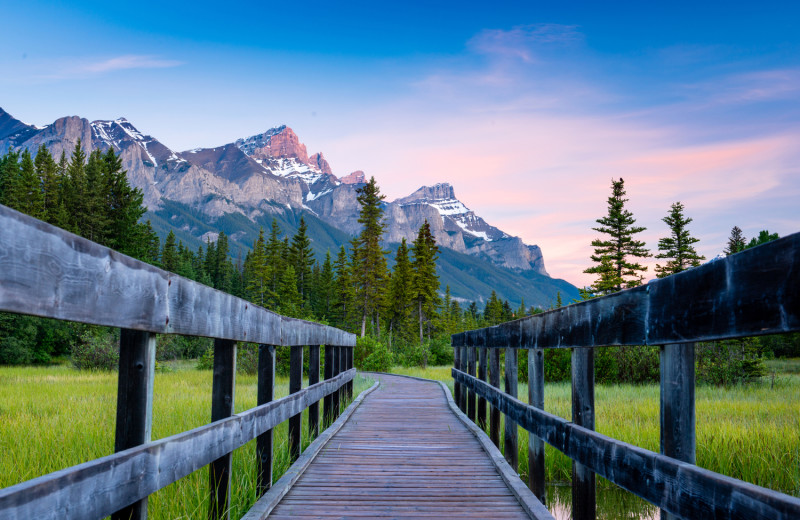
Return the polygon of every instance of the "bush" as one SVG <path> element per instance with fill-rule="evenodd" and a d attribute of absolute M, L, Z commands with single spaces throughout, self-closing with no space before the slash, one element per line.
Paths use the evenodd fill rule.
<path fill-rule="evenodd" d="M 699 383 L 706 383 L 719 386 L 728 386 L 750 382 L 761 377 L 766 373 L 761 354 L 761 346 L 757 338 L 743 338 L 734 340 L 728 340 L 710 343 L 698 343 L 696 347 L 696 359 L 697 365 L 696 378 Z"/>
<path fill-rule="evenodd" d="M 366 336 L 367 337 L 357 339 L 356 351 L 363 359 L 360 364 L 355 366 L 360 370 L 368 371 L 387 372 L 390 370 L 393 364 L 393 357 L 386 344 L 372 337 Z"/>
<path fill-rule="evenodd" d="M 214 352 L 213 344 L 207 348 L 207 349 L 203 354 L 198 360 L 196 365 L 196 369 L 201 370 L 213 370 Z"/>
<path fill-rule="evenodd" d="M 71 359 L 74 367 L 78 369 L 99 370 L 117 370 L 119 363 L 119 345 L 118 340 L 110 330 L 102 327 L 88 327 L 80 336 L 79 340 L 73 347 Z"/>
<path fill-rule="evenodd" d="M 429 364 L 436 366 L 453 365 L 454 361 L 454 353 L 449 336 L 441 336 L 431 340 L 429 349 L 430 355 L 428 360 Z"/>
<path fill-rule="evenodd" d="M 214 342 L 208 338 L 173 335 L 158 335 L 157 339 L 156 354 L 157 361 L 175 360 L 180 359 L 194 359 L 203 355 Z"/>

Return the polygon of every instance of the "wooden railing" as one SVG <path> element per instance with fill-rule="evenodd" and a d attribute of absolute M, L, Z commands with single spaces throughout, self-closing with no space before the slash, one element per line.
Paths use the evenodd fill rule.
<path fill-rule="evenodd" d="M 310 436 L 319 435 L 319 400 L 324 400 L 323 415 L 327 425 L 338 415 L 341 401 L 352 395 L 354 335 L 328 326 L 284 317 L 227 294 L 161 270 L 0 205 L 0 311 L 120 328 L 120 355 L 115 446 L 116 453 L 0 490 L 0 519 L 36 519 L 147 518 L 147 496 L 206 465 L 210 465 L 210 518 L 228 518 L 232 451 L 257 438 L 255 467 L 259 495 L 271 487 L 273 454 L 272 429 L 288 419 L 290 456 L 297 458 L 301 450 L 301 413 L 308 407 Z M 156 441 L 150 442 L 156 333 L 214 337 L 214 361 L 210 424 Z M 259 343 L 257 407 L 234 415 L 236 348 L 236 341 Z M 291 347 L 290 396 L 274 400 L 275 346 Z M 307 344 L 310 354 L 307 388 L 302 389 L 303 349 Z M 320 381 L 320 345 L 325 348 L 324 380 Z"/>
<path fill-rule="evenodd" d="M 544 440 L 573 459 L 573 517 L 580 520 L 595 517 L 595 473 L 661 508 L 662 518 L 769 519 L 800 519 L 800 499 L 708 471 L 695 465 L 695 367 L 694 342 L 800 331 L 800 237 L 799 233 L 642 286 L 500 325 L 453 335 L 455 400 L 469 417 L 485 428 L 487 402 L 491 404 L 490 437 L 499 446 L 500 413 L 505 414 L 505 457 L 517 469 L 517 424 L 529 432 L 529 487 L 544 502 Z M 660 410 L 661 437 L 660 455 L 594 432 L 594 348 L 614 345 L 660 345 L 661 381 Z M 543 348 L 572 348 L 572 422 L 544 411 Z M 529 405 L 517 399 L 517 351 L 528 350 Z M 500 390 L 500 351 L 505 350 L 505 392 Z"/>

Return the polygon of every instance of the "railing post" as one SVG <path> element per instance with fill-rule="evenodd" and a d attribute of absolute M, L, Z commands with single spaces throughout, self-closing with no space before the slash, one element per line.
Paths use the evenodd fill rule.
<path fill-rule="evenodd" d="M 120 351 L 115 442 L 116 453 L 151 441 L 153 388 L 156 347 L 156 336 L 147 332 L 124 329 L 120 330 Z M 147 518 L 147 497 L 113 514 L 111 520 L 143 520 Z"/>
<path fill-rule="evenodd" d="M 334 375 L 334 357 L 333 353 L 334 347 L 330 345 L 325 345 L 324 377 L 327 380 L 332 379 Z M 333 394 L 328 394 L 323 399 L 323 419 L 325 427 L 329 426 L 333 421 Z"/>
<path fill-rule="evenodd" d="M 353 347 L 348 346 L 343 348 L 345 348 L 347 365 L 346 366 L 348 370 L 353 368 Z M 354 384 L 353 379 L 347 383 L 347 399 L 352 401 L 353 397 L 353 388 Z"/>
<path fill-rule="evenodd" d="M 290 357 L 290 373 L 289 392 L 290 394 L 298 392 L 302 389 L 303 359 L 303 346 L 291 346 Z M 290 461 L 293 462 L 298 459 L 301 452 L 301 428 L 302 412 L 289 418 L 289 445 Z"/>
<path fill-rule="evenodd" d="M 572 391 L 572 419 L 575 424 L 591 430 L 595 429 L 594 412 L 594 350 L 590 348 L 573 348 L 571 359 Z M 594 519 L 596 509 L 595 480 L 595 474 L 583 465 L 573 461 L 572 468 L 572 490 L 573 520 L 580 520 Z"/>
<path fill-rule="evenodd" d="M 487 344 L 490 369 L 490 384 L 495 388 L 500 389 L 500 371 L 499 367 L 500 349 L 493 345 Z M 493 405 L 490 405 L 490 438 L 496 447 L 500 448 L 500 410 Z"/>
<path fill-rule="evenodd" d="M 234 414 L 236 359 L 236 342 L 231 340 L 215 339 L 214 344 L 214 361 L 212 391 L 212 422 L 229 417 Z M 209 474 L 211 497 L 209 508 L 209 519 L 228 519 L 232 454 L 228 453 L 211 463 L 209 467 Z"/>
<path fill-rule="evenodd" d="M 338 361 L 339 373 L 343 373 L 347 370 L 346 353 L 346 347 L 341 345 L 338 349 L 338 355 L 339 359 Z M 340 407 L 344 407 L 346 400 L 346 390 L 345 385 L 341 385 L 338 391 Z M 337 410 L 337 417 L 340 412 L 342 410 Z"/>
<path fill-rule="evenodd" d="M 695 411 L 695 343 L 669 344 L 660 348 L 660 453 L 684 462 L 695 464 L 696 460 Z M 662 509 L 661 520 L 671 520 L 678 518 Z"/>
<path fill-rule="evenodd" d="M 475 377 L 476 375 L 476 348 L 473 344 L 467 347 L 467 371 L 470 376 Z M 467 417 L 474 423 L 476 420 L 476 400 L 477 396 L 474 391 L 469 391 L 467 405 Z"/>
<path fill-rule="evenodd" d="M 454 358 L 454 368 L 461 371 L 461 347 L 453 344 Z M 460 405 L 460 397 L 462 389 L 461 384 L 455 381 L 454 386 L 454 402 L 458 405 Z"/>
<path fill-rule="evenodd" d="M 308 381 L 309 386 L 313 385 L 319 382 L 320 374 L 320 345 L 309 345 L 309 358 Z M 319 402 L 315 401 L 309 405 L 309 419 L 308 423 L 309 427 L 309 439 L 315 439 L 319 434 Z"/>
<path fill-rule="evenodd" d="M 510 466 L 516 471 L 518 471 L 518 425 L 507 414 L 505 417 L 504 440 L 504 455 Z M 518 348 L 505 348 L 505 380 L 504 389 L 506 394 L 516 398 L 518 395 Z"/>
<path fill-rule="evenodd" d="M 485 346 L 478 348 L 479 357 L 478 378 L 482 381 L 487 381 L 487 349 Z M 477 424 L 481 429 L 485 429 L 487 416 L 486 409 L 486 399 L 482 396 L 478 398 L 477 409 Z"/>
<path fill-rule="evenodd" d="M 262 405 L 271 402 L 274 398 L 275 364 L 275 345 L 259 344 L 257 394 L 257 405 Z M 273 467 L 273 430 L 271 429 L 257 437 L 256 446 L 257 476 L 257 498 L 262 495 L 271 488 Z"/>
<path fill-rule="evenodd" d="M 333 370 L 333 376 L 339 375 L 341 371 L 340 359 L 339 352 L 341 348 L 340 346 L 334 346 L 332 350 L 333 364 L 332 362 Z M 340 409 L 340 392 L 337 390 L 332 393 L 332 411 L 333 415 L 331 419 L 335 420 L 339 417 Z"/>
<path fill-rule="evenodd" d="M 545 463 L 544 442 L 538 437 L 531 433 L 529 435 L 528 456 L 529 488 L 540 501 L 545 505 Z M 544 379 L 543 348 L 530 348 L 528 352 L 528 370 L 529 402 L 531 406 L 544 410 Z"/>

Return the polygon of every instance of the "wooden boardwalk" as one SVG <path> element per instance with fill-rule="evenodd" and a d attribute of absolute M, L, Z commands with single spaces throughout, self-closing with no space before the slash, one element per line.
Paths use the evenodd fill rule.
<path fill-rule="evenodd" d="M 338 433 L 334 435 L 269 516 L 274 519 L 347 518 L 483 518 L 513 519 L 530 518 L 501 477 L 492 461 L 473 434 L 452 411 L 441 387 L 437 383 L 379 374 L 382 386 L 368 396 Z"/>

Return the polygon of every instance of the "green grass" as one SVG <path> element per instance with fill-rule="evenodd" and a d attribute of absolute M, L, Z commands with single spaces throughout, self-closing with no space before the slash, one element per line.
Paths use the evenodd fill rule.
<path fill-rule="evenodd" d="M 117 386 L 117 373 L 77 371 L 66 366 L 44 367 L 0 367 L 0 489 L 58 470 L 113 453 Z M 210 421 L 210 406 L 212 375 L 210 370 L 194 371 L 189 363 L 167 364 L 172 371 L 157 372 L 154 385 L 153 440 L 161 439 L 206 424 Z M 206 517 L 208 505 L 208 471 L 203 468 L 152 495 L 149 502 L 150 517 L 156 519 L 184 519 Z M 255 440 L 233 452 L 231 516 L 239 519 L 255 501 Z M 274 482 L 289 467 L 288 446 L 288 424 L 284 422 L 274 429 Z M 239 374 L 236 381 L 235 410 L 239 413 L 256 405 L 256 377 Z M 288 395 L 288 378 L 279 378 L 275 390 L 276 399 Z M 357 376 L 354 386 L 354 395 L 371 386 L 371 382 Z M 303 415 L 303 447 L 308 446 L 306 410 Z"/>
<path fill-rule="evenodd" d="M 722 474 L 796 496 L 800 496 L 800 378 L 797 372 L 800 360 L 782 360 L 773 380 L 771 373 L 760 382 L 731 388 L 699 386 L 696 390 L 697 465 Z M 596 385 L 596 429 L 601 433 L 655 452 L 659 452 L 659 387 L 655 385 Z M 571 391 L 569 383 L 550 383 L 545 386 L 545 411 L 569 419 L 571 415 Z M 552 482 L 568 482 L 571 477 L 571 460 L 555 449 L 546 445 L 546 479 Z M 450 367 L 430 367 L 426 369 L 409 369 L 397 367 L 393 372 L 444 381 L 453 390 Z M 527 462 L 528 432 L 519 429 L 519 469 L 522 479 L 527 481 L 528 467 Z M 519 384 L 520 399 L 527 402 L 528 389 L 526 384 Z M 609 482 L 599 479 L 599 486 L 611 486 Z"/>

